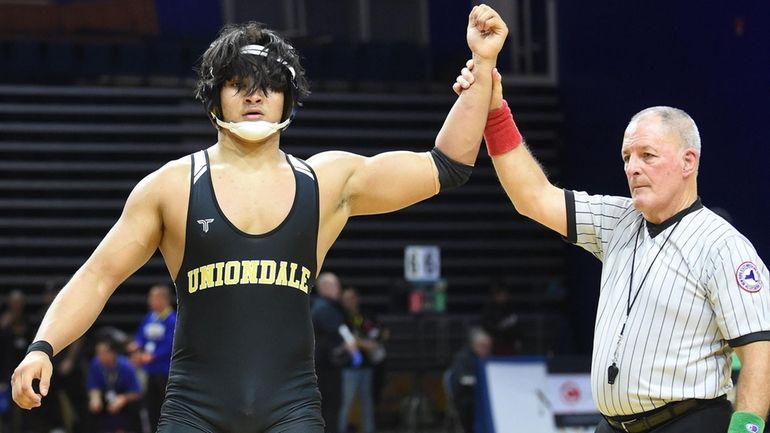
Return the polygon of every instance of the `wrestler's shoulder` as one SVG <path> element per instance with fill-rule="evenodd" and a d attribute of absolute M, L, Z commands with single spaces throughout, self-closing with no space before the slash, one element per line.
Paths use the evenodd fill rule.
<path fill-rule="evenodd" d="M 190 183 L 190 175 L 191 165 L 189 157 L 184 157 L 170 161 L 149 174 L 137 184 L 135 190 L 142 191 L 153 194 L 159 194 L 164 196 L 168 193 L 172 194 L 176 194 Z"/>
<path fill-rule="evenodd" d="M 353 170 L 362 164 L 366 158 L 360 155 L 348 152 L 347 151 L 327 151 L 318 153 L 305 160 L 320 177 L 324 177 L 347 178 Z"/>
<path fill-rule="evenodd" d="M 169 161 L 155 171 L 149 176 L 156 178 L 160 181 L 165 182 L 179 182 L 184 183 L 189 182 L 190 177 L 191 163 L 189 156 L 186 156 L 181 158 Z"/>

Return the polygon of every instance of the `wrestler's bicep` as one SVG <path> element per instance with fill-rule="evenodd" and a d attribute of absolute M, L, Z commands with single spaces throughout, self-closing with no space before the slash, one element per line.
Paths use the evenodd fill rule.
<path fill-rule="evenodd" d="M 351 215 L 377 214 L 395 211 L 431 197 L 439 192 L 439 183 L 436 169 L 430 154 L 426 152 L 393 151 L 379 154 L 372 157 L 363 158 L 356 167 L 347 184 L 346 189 L 350 202 Z"/>

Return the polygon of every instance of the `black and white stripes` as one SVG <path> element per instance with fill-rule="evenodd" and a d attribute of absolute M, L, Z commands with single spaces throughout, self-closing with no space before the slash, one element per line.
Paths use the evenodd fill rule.
<path fill-rule="evenodd" d="M 628 415 L 648 411 L 672 401 L 690 398 L 716 398 L 731 389 L 729 357 L 731 345 L 736 346 L 759 340 L 770 340 L 770 302 L 768 270 L 749 241 L 724 220 L 706 208 L 698 206 L 673 218 L 682 220 L 676 230 L 672 224 L 652 236 L 641 214 L 634 208 L 630 199 L 567 191 L 567 200 L 574 199 L 574 215 L 568 215 L 570 241 L 590 252 L 603 262 L 599 304 L 597 312 L 592 363 L 592 389 L 597 406 L 604 415 Z M 635 236 L 641 223 L 644 227 L 640 234 L 634 264 L 633 293 L 640 289 L 639 298 L 629 313 L 622 343 L 618 348 L 619 334 L 625 320 Z M 607 370 L 617 347 L 619 372 L 614 386 L 607 383 Z M 649 275 L 640 288 L 641 278 L 649 269 Z"/>
<path fill-rule="evenodd" d="M 195 184 L 200 178 L 206 172 L 208 168 L 206 161 L 205 151 L 201 150 L 193 154 L 193 165 L 192 170 L 193 182 L 191 183 Z"/>

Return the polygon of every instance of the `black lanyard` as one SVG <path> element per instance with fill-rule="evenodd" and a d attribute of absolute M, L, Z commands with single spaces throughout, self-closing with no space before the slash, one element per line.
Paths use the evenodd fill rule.
<path fill-rule="evenodd" d="M 681 219 L 678 220 L 671 231 L 665 239 L 660 248 L 654 257 L 635 293 L 632 300 L 633 281 L 635 262 L 635 258 L 637 250 L 638 242 L 644 223 L 644 218 L 642 220 L 636 234 L 632 258 L 630 278 L 629 281 L 626 313 L 620 333 L 613 358 L 612 363 L 608 368 L 608 384 L 613 385 L 619 372 L 619 369 L 616 364 L 619 350 L 628 318 L 631 310 L 636 301 L 647 278 L 655 262 L 670 238 L 671 237 L 681 221 Z"/>

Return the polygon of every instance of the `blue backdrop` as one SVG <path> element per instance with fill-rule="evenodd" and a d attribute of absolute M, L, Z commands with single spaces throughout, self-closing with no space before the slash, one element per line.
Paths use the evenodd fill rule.
<path fill-rule="evenodd" d="M 770 153 L 762 128 L 768 124 L 770 95 L 770 3 L 754 1 L 713 2 L 708 3 L 656 1 L 638 2 L 619 2 L 611 0 L 595 0 L 591 2 L 559 1 L 560 90 L 566 117 L 566 165 L 565 186 L 597 193 L 628 195 L 620 154 L 621 136 L 630 117 L 643 108 L 654 105 L 670 105 L 684 109 L 694 118 L 700 129 L 703 145 L 698 191 L 707 207 L 722 207 L 729 211 L 737 228 L 750 239 L 766 263 L 770 258 L 770 231 L 768 227 L 770 176 L 765 167 Z M 578 328 L 580 350 L 590 350 L 597 299 L 600 264 L 591 255 L 571 247 L 568 260 L 572 315 Z"/>

